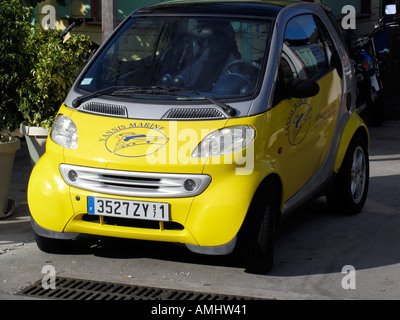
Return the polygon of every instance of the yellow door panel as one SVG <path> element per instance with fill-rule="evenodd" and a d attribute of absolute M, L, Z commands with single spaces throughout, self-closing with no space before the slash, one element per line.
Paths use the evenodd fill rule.
<path fill-rule="evenodd" d="M 317 82 L 320 88 L 319 93 L 313 97 L 302 99 L 286 99 L 282 101 L 271 110 L 271 116 L 285 128 L 285 135 L 283 143 L 282 141 L 283 155 L 281 158 L 282 179 L 286 188 L 286 193 L 287 197 L 291 196 L 303 186 L 313 175 L 317 171 L 326 155 L 334 129 L 340 102 L 341 92 L 341 81 L 335 69 Z"/>

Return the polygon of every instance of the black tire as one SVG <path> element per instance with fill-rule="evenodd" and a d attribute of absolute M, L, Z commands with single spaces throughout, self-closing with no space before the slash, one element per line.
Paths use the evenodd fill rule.
<path fill-rule="evenodd" d="M 56 254 L 63 253 L 67 252 L 68 248 L 69 248 L 72 241 L 73 240 L 68 240 L 56 239 L 48 238 L 35 234 L 35 238 L 38 248 L 42 251 L 48 253 L 52 253 Z"/>
<path fill-rule="evenodd" d="M 359 213 L 362 209 L 365 203 L 367 197 L 369 181 L 369 170 L 368 149 L 366 139 L 359 135 L 354 137 L 349 146 L 340 169 L 335 179 L 333 187 L 330 193 L 326 195 L 329 205 L 342 214 L 353 215 Z"/>
<path fill-rule="evenodd" d="M 275 183 L 273 179 L 269 179 L 264 185 L 259 188 L 255 195 L 251 204 L 240 234 L 240 239 L 246 272 L 258 274 L 266 274 L 272 269 L 273 263 L 275 239 L 276 235 L 278 222 L 280 215 L 279 202 L 279 196 L 280 192 L 278 189 L 279 184 Z"/>

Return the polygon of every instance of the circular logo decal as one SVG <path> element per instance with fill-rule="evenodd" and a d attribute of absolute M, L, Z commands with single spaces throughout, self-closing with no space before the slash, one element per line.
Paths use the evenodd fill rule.
<path fill-rule="evenodd" d="M 119 130 L 108 136 L 105 141 L 105 145 L 108 151 L 118 156 L 129 157 L 143 157 L 154 153 L 161 148 L 167 143 L 168 139 L 162 131 L 146 127 L 130 127 Z"/>
<path fill-rule="evenodd" d="M 294 146 L 299 144 L 303 141 L 307 134 L 309 130 L 311 122 L 312 113 L 312 109 L 310 105 L 302 101 L 300 103 L 294 106 L 294 108 L 289 115 L 288 121 L 287 132 L 289 143 Z"/>

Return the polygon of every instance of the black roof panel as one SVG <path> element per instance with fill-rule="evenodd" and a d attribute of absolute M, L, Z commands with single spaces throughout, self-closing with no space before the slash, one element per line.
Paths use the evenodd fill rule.
<path fill-rule="evenodd" d="M 139 13 L 164 14 L 212 14 L 235 15 L 239 14 L 242 15 L 276 17 L 279 12 L 285 7 L 296 2 L 284 1 L 234 1 L 230 0 L 220 1 L 216 0 L 198 1 L 192 1 L 188 0 L 186 1 L 176 1 L 164 2 L 147 6 L 142 8 L 137 11 Z"/>

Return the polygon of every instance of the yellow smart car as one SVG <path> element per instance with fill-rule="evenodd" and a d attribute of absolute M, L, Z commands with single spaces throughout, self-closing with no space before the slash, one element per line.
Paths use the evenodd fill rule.
<path fill-rule="evenodd" d="M 355 81 L 353 69 L 334 17 L 327 7 L 308 3 L 215 1 L 207 2 L 179 1 L 147 6 L 135 12 L 124 21 L 101 47 L 79 76 L 60 109 L 47 142 L 46 152 L 34 168 L 29 181 L 28 200 L 38 247 L 45 252 L 58 252 L 80 234 L 183 243 L 193 252 L 208 254 L 229 254 L 236 247 L 242 250 L 246 267 L 251 272 L 267 272 L 273 264 L 274 240 L 280 217 L 312 198 L 324 195 L 339 213 L 354 214 L 361 211 L 366 200 L 369 176 L 368 152 L 369 136 L 366 126 L 355 111 Z"/>

